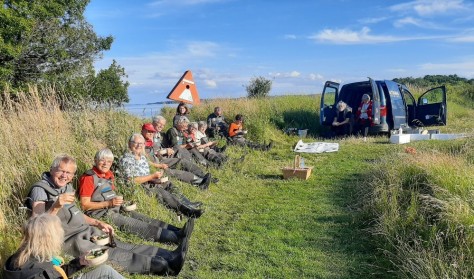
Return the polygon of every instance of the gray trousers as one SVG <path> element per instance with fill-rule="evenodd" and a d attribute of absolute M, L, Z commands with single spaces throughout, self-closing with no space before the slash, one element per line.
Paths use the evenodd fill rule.
<path fill-rule="evenodd" d="M 156 219 L 151 218 L 147 216 L 134 211 L 127 213 L 122 213 L 111 211 L 104 217 L 108 219 L 122 231 L 128 232 L 136 235 L 146 240 L 153 241 L 160 241 L 160 238 L 162 235 L 161 240 L 165 240 L 169 241 L 171 236 L 175 236 L 176 237 L 174 232 L 180 229 L 164 222 Z M 168 226 L 171 231 L 168 230 Z"/>
<path fill-rule="evenodd" d="M 123 276 L 111 267 L 107 265 L 103 264 L 98 266 L 92 270 L 85 273 L 79 273 L 78 275 L 74 275 L 72 279 L 126 279 Z"/>
<path fill-rule="evenodd" d="M 150 271 L 151 259 L 159 254 L 169 255 L 169 251 L 152 246 L 145 245 L 129 244 L 116 240 L 117 248 L 109 248 L 109 257 L 108 262 L 115 264 L 122 268 L 125 271 L 132 273 L 148 274 Z M 95 244 L 89 239 L 93 236 L 97 236 L 104 233 L 96 227 L 88 226 L 87 229 L 65 240 L 64 248 L 65 252 L 75 257 L 79 257 L 93 249 L 104 247 Z"/>
<path fill-rule="evenodd" d="M 201 178 L 205 176 L 205 174 L 195 163 L 188 159 L 170 158 L 163 158 L 160 162 L 168 165 L 169 167 L 165 172 L 169 175 L 178 179 L 184 182 L 191 183 L 195 178 L 195 176 Z M 182 170 L 178 169 L 179 166 Z"/>

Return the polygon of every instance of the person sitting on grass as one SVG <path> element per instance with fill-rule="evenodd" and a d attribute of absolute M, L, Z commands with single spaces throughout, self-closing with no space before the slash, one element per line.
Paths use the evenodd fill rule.
<path fill-rule="evenodd" d="M 155 134 L 160 133 L 151 123 L 143 123 L 141 134 L 145 140 L 145 155 L 149 160 L 150 165 L 159 169 L 163 169 L 166 174 L 179 180 L 201 188 L 201 189 L 206 188 L 207 189 L 211 180 L 211 173 L 204 173 L 192 160 L 184 158 L 169 158 L 164 156 L 170 151 L 167 149 L 163 149 L 158 144 L 154 142 Z M 174 153 L 171 148 L 172 155 Z"/>
<path fill-rule="evenodd" d="M 194 148 L 200 152 L 207 160 L 219 166 L 223 164 L 226 158 L 222 153 L 218 153 L 214 148 L 217 148 L 217 142 L 213 141 L 208 141 L 207 137 L 204 133 L 207 125 L 204 121 L 201 121 L 201 131 L 199 131 L 199 124 L 195 122 L 190 123 L 188 126 L 188 131 L 187 136 L 190 143 L 194 144 Z"/>
<path fill-rule="evenodd" d="M 131 233 L 148 240 L 164 243 L 170 243 L 179 244 L 185 237 L 189 237 L 192 231 L 194 223 L 194 219 L 190 218 L 182 229 L 176 227 L 159 220 L 153 219 L 140 213 L 133 211 L 125 211 L 122 206 L 124 201 L 122 196 L 118 196 L 115 191 L 114 178 L 114 174 L 110 169 L 114 159 L 114 155 L 110 149 L 105 148 L 98 151 L 95 156 L 93 168 L 87 171 L 80 177 L 79 184 L 78 193 L 82 210 L 89 216 L 95 218 L 106 218 L 121 230 Z"/>
<path fill-rule="evenodd" d="M 180 120 L 185 120 L 189 122 L 190 122 L 189 113 L 190 115 L 190 110 L 187 105 L 183 102 L 180 102 L 177 108 L 176 113 L 173 119 L 173 126 L 175 126 L 175 128 Z"/>
<path fill-rule="evenodd" d="M 72 278 L 91 279 L 102 278 L 121 279 L 125 278 L 108 265 L 100 265 L 91 270 L 88 268 L 86 273 L 84 268 L 91 264 L 86 258 L 87 254 L 84 254 L 66 264 L 60 256 L 65 234 L 61 224 L 61 220 L 55 215 L 44 213 L 29 219 L 23 228 L 23 237 L 19 249 L 7 260 L 3 269 L 3 279 L 41 278 L 58 279 Z"/>
<path fill-rule="evenodd" d="M 125 179 L 136 184 L 140 184 L 147 191 L 153 194 L 163 204 L 169 208 L 179 213 L 182 213 L 191 218 L 197 218 L 201 216 L 204 211 L 198 207 L 202 204 L 199 202 L 194 203 L 189 201 L 184 195 L 180 194 L 175 186 L 169 181 L 161 183 L 160 179 L 163 175 L 163 171 L 156 171 L 151 174 L 148 160 L 144 154 L 145 153 L 144 148 L 145 140 L 141 134 L 136 133 L 131 136 L 129 140 L 129 150 L 120 158 L 119 163 L 120 170 Z M 209 183 L 205 183 L 202 189 L 207 189 Z"/>
<path fill-rule="evenodd" d="M 234 144 L 241 146 L 246 146 L 253 149 L 258 150 L 266 151 L 270 150 L 273 146 L 273 141 L 270 141 L 269 145 L 255 143 L 247 140 L 244 136 L 248 133 L 243 128 L 244 117 L 240 114 L 235 115 L 235 121 L 230 124 L 229 131 L 229 136 L 231 139 L 231 143 Z"/>
<path fill-rule="evenodd" d="M 104 248 L 94 243 L 94 239 L 104 234 L 113 235 L 114 231 L 113 227 L 102 221 L 90 217 L 82 213 L 75 203 L 75 191 L 71 183 L 77 169 L 76 159 L 66 154 L 56 157 L 51 165 L 49 172 L 43 173 L 42 179 L 31 186 L 25 205 L 32 211 L 32 217 L 45 213 L 58 216 L 60 220 L 65 233 L 64 238 L 63 252 L 74 257 L 78 257 L 95 249 Z M 173 251 L 152 246 L 127 243 L 115 240 L 115 247 L 109 247 L 108 260 L 111 264 L 119 266 L 125 271 L 131 273 L 163 275 L 177 275 L 183 267 L 188 247 L 188 239 L 184 238 L 180 245 Z"/>
<path fill-rule="evenodd" d="M 214 112 L 210 114 L 207 118 L 207 126 L 206 133 L 210 138 L 214 138 L 218 136 L 224 137 L 225 139 L 228 135 L 228 132 L 229 126 L 225 121 L 223 114 L 222 108 L 220 107 L 214 107 Z"/>
<path fill-rule="evenodd" d="M 180 119 L 176 125 L 167 131 L 167 142 L 171 148 L 175 149 L 184 148 L 188 150 L 194 157 L 197 162 L 202 165 L 207 166 L 210 164 L 206 159 L 200 152 L 195 149 L 193 145 L 188 142 L 186 135 L 188 127 L 189 121 L 186 119 Z"/>

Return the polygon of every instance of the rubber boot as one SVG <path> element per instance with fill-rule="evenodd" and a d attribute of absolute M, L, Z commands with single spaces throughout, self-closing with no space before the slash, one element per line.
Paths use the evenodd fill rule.
<path fill-rule="evenodd" d="M 188 248 L 188 244 L 189 238 L 185 237 L 180 245 L 172 254 L 172 258 L 168 260 L 169 271 L 169 275 L 177 276 L 183 268 L 185 260 Z"/>
<path fill-rule="evenodd" d="M 179 194 L 180 201 L 184 204 L 190 207 L 198 209 L 196 208 L 199 208 L 201 205 L 202 207 L 202 202 L 191 202 L 188 198 L 181 194 L 180 196 Z"/>
<path fill-rule="evenodd" d="M 196 209 L 188 206 L 181 203 L 178 207 L 179 212 L 183 213 L 186 216 L 190 218 L 199 218 L 204 212 L 204 210 L 200 209 Z"/>
<path fill-rule="evenodd" d="M 174 274 L 174 271 L 171 271 L 168 264 L 168 260 L 167 262 L 164 258 L 157 256 L 151 259 L 150 269 L 150 273 L 156 275 L 165 275 L 169 274 L 173 272 Z"/>
<path fill-rule="evenodd" d="M 175 231 L 164 229 L 160 229 L 162 230 L 158 230 L 158 232 L 156 238 L 158 242 L 162 243 L 166 243 L 179 244 L 182 240 L 182 238 L 179 234 L 178 236 L 178 232 L 173 232 Z"/>

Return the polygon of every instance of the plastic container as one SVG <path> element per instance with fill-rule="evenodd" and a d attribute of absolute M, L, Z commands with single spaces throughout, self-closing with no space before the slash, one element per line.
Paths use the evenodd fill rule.
<path fill-rule="evenodd" d="M 97 248 L 99 249 L 94 249 L 90 251 L 88 255 L 85 257 L 91 266 L 97 266 L 104 263 L 108 260 L 108 248 Z"/>
<path fill-rule="evenodd" d="M 104 246 L 108 244 L 109 244 L 110 240 L 109 236 L 105 234 L 104 235 L 98 236 L 96 236 L 92 237 L 92 241 L 96 244 L 99 245 Z"/>
<path fill-rule="evenodd" d="M 304 130 L 298 130 L 298 134 L 299 138 L 306 138 L 307 134 L 308 129 L 307 131 L 307 129 L 302 129 Z"/>

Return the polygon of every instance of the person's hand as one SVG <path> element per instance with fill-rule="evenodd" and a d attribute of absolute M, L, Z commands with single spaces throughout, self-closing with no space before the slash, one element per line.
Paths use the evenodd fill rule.
<path fill-rule="evenodd" d="M 79 261 L 80 265 L 84 266 L 88 266 L 90 265 L 90 261 L 86 259 L 88 258 L 87 257 L 90 253 L 90 251 L 89 251 L 84 254 L 83 254 L 79 257 Z"/>
<path fill-rule="evenodd" d="M 170 148 L 167 148 L 167 152 L 168 156 L 170 156 L 174 155 L 174 150 Z"/>
<path fill-rule="evenodd" d="M 112 205 L 113 207 L 122 205 L 123 203 L 123 196 L 116 196 L 116 197 L 112 199 Z"/>
<path fill-rule="evenodd" d="M 165 170 L 168 169 L 168 165 L 163 163 L 161 165 L 161 169 Z"/>
<path fill-rule="evenodd" d="M 73 193 L 64 193 L 59 195 L 55 203 L 55 207 L 60 208 L 67 204 L 70 204 L 75 202 L 75 194 Z"/>
<path fill-rule="evenodd" d="M 153 173 L 153 177 L 154 179 L 158 179 L 162 177 L 163 176 L 163 172 L 159 171 L 155 171 L 157 172 Z"/>
<path fill-rule="evenodd" d="M 104 232 L 108 234 L 112 233 L 113 234 L 114 234 L 114 230 L 112 226 L 104 222 L 100 221 L 97 220 L 97 222 L 96 227 L 100 229 Z"/>

